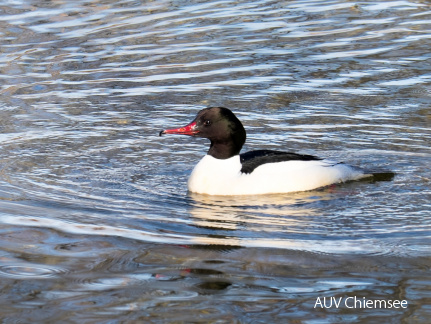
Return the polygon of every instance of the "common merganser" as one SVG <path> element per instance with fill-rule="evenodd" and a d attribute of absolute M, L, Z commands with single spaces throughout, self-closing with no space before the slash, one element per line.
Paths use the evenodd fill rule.
<path fill-rule="evenodd" d="M 202 194 L 217 195 L 247 195 L 306 191 L 342 182 L 374 176 L 361 169 L 342 163 L 319 158 L 315 156 L 269 150 L 258 150 L 240 154 L 240 151 L 246 140 L 246 132 L 242 124 L 230 109 L 220 107 L 210 107 L 200 111 L 191 123 L 183 127 L 161 131 L 158 135 L 169 134 L 179 134 L 207 138 L 211 141 L 209 151 L 194 168 L 188 182 L 189 191 Z"/>

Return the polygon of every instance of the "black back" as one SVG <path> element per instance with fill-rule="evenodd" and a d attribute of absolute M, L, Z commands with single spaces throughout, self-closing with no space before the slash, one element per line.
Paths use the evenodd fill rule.
<path fill-rule="evenodd" d="M 320 160 L 322 159 L 311 155 L 305 155 L 293 153 L 284 152 L 269 150 L 256 150 L 240 154 L 240 160 L 242 165 L 241 172 L 247 174 L 251 173 L 259 166 L 267 163 L 271 163 L 291 161 L 295 160 L 304 161 Z"/>

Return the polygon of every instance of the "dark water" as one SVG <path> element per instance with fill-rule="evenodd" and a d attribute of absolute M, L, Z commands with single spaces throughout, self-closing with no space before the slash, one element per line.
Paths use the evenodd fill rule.
<path fill-rule="evenodd" d="M 340 1 L 153 1 L 10 1 L 0 2 L 0 298 L 2 323 L 377 323 L 428 323 L 431 315 L 431 193 L 430 186 L 431 2 L 425 1 L 344 2 Z M 392 181 L 354 182 L 305 193 L 251 197 L 210 197 L 187 193 L 186 184 L 190 170 L 206 152 L 208 143 L 201 139 L 156 136 L 161 129 L 187 124 L 203 106 L 222 105 L 236 111 L 248 132 L 246 149 L 281 149 L 332 158 L 374 170 L 392 170 L 397 174 Z M 371 300 L 407 300 L 407 308 L 350 308 L 345 303 L 348 297 Z M 315 306 L 323 297 L 344 299 L 340 308 Z"/>

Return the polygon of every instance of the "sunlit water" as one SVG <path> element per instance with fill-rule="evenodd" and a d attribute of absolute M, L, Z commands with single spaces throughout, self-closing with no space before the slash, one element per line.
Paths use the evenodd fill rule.
<path fill-rule="evenodd" d="M 98 323 L 136 322 L 299 323 L 346 323 L 350 322 L 427 323 L 431 315 L 431 194 L 430 185 L 431 3 L 424 1 L 343 2 L 339 1 L 209 1 L 27 1 L 13 0 L 0 3 L 0 262 L 1 304 L 0 317 L 3 322 Z M 188 173 L 207 150 L 207 140 L 182 137 L 157 137 L 160 129 L 188 124 L 201 107 L 223 105 L 235 111 L 248 130 L 246 149 L 280 149 L 332 158 L 373 170 L 389 170 L 397 173 L 392 181 L 364 181 L 332 186 L 311 192 L 253 197 L 212 197 L 186 193 Z M 382 309 L 314 308 L 318 297 L 408 300 L 408 309 Z"/>

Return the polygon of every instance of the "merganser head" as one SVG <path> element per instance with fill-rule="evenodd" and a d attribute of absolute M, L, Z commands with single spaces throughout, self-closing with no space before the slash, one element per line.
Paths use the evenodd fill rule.
<path fill-rule="evenodd" d="M 211 141 L 211 145 L 208 154 L 218 159 L 226 159 L 239 154 L 240 151 L 246 139 L 246 133 L 242 124 L 230 109 L 220 107 L 212 107 L 200 110 L 196 117 L 191 123 L 186 126 L 174 129 L 170 129 L 164 130 L 159 133 L 160 136 L 164 134 L 179 134 L 207 138 Z"/>

